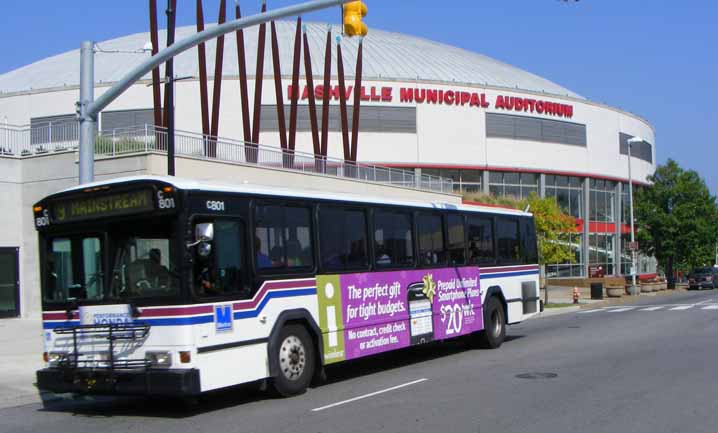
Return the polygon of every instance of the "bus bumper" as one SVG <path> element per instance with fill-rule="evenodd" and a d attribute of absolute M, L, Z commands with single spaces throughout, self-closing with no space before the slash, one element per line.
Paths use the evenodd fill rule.
<path fill-rule="evenodd" d="M 147 370 L 143 371 L 115 372 L 87 369 L 66 370 L 55 368 L 48 368 L 37 371 L 37 386 L 41 390 L 57 393 L 75 393 L 105 395 L 135 395 L 180 396 L 194 396 L 200 394 L 200 385 L 199 370 L 195 369 Z"/>

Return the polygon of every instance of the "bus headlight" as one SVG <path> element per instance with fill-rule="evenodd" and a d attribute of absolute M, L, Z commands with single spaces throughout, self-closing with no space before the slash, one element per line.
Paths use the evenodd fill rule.
<path fill-rule="evenodd" d="M 169 368 L 172 364 L 172 359 L 171 352 L 146 352 L 145 356 L 145 360 L 150 368 Z"/>
<path fill-rule="evenodd" d="M 47 361 L 48 367 L 56 367 L 65 362 L 68 361 L 69 357 L 67 353 L 61 352 L 50 352 L 47 356 Z"/>

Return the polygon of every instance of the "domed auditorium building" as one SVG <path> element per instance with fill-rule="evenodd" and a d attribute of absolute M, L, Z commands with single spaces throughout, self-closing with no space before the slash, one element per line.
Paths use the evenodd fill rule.
<path fill-rule="evenodd" d="M 631 258 L 625 247 L 628 232 L 628 139 L 640 136 L 644 141 L 632 145 L 630 164 L 635 185 L 645 185 L 656 166 L 655 135 L 650 123 L 637 115 L 587 99 L 547 79 L 480 54 L 422 38 L 373 29 L 364 41 L 362 88 L 353 89 L 358 40 L 345 38 L 342 42 L 350 116 L 354 93 L 360 91 L 361 109 L 357 162 L 385 166 L 414 173 L 452 178 L 454 193 L 479 192 L 524 198 L 533 192 L 556 199 L 563 209 L 578 220 L 577 230 L 566 237 L 576 255 L 574 263 L 548 265 L 548 277 L 588 276 L 589 269 L 600 269 L 607 275 L 628 274 Z M 40 296 L 35 274 L 36 236 L 32 227 L 31 204 L 42 196 L 77 183 L 76 164 L 71 175 L 60 164 L 77 163 L 76 145 L 78 137 L 75 104 L 79 97 L 80 52 L 75 49 L 0 75 L 0 193 L 8 210 L 0 218 L 5 227 L 23 227 L 0 234 L 0 251 L 13 252 L 23 296 L 16 295 L 16 302 Z M 215 41 L 206 43 L 210 96 L 214 79 L 222 79 L 218 137 L 240 141 L 244 137 L 236 40 L 233 33 L 225 37 L 222 77 L 214 77 Z M 330 86 L 326 90 L 322 84 L 327 24 L 306 24 L 318 109 L 325 91 L 330 94 L 328 157 L 343 158 L 336 45 L 333 49 Z M 98 118 L 98 131 L 105 137 L 154 124 L 152 81 L 149 74 L 106 108 Z M 295 22 L 277 22 L 284 110 L 289 114 L 290 94 L 299 95 L 296 146 L 297 152 L 314 152 L 308 101 L 309 95 L 303 62 L 298 89 L 292 88 Z M 95 58 L 95 97 L 100 95 L 150 54 L 143 50 L 151 36 L 147 32 L 98 43 Z M 190 50 L 174 59 L 176 130 L 189 134 L 202 133 L 198 58 L 197 50 Z M 279 125 L 270 35 L 267 31 L 262 87 L 260 147 L 280 149 Z M 255 94 L 258 30 L 254 28 L 244 31 L 250 101 Z M 117 164 L 116 176 L 138 173 L 140 169 Z M 197 31 L 194 26 L 177 28 L 176 41 Z M 16 307 L 16 312 L 35 311 L 38 300 Z M 638 272 L 654 272 L 646 261 Z M 0 295 L 0 304 L 12 302 Z M 70 143 L 69 147 L 57 147 L 56 143 Z M 159 41 L 167 39 L 160 30 Z"/>

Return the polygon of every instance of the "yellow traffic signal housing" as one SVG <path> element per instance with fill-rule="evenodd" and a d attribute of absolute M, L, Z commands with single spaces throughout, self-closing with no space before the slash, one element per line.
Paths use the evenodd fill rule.
<path fill-rule="evenodd" d="M 366 24 L 362 22 L 362 18 L 367 15 L 368 8 L 364 2 L 360 1 L 351 1 L 343 5 L 343 26 L 345 35 L 350 36 L 366 36 L 368 32 L 368 28 Z"/>

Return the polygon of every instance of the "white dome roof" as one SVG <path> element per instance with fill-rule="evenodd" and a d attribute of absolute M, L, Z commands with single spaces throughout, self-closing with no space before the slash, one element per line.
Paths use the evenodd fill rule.
<path fill-rule="evenodd" d="M 373 29 L 365 39 L 363 77 L 368 80 L 378 79 L 483 85 L 582 98 L 575 93 L 546 79 L 488 57 L 462 49 L 416 37 Z M 79 49 L 48 58 L 4 74 L 0 76 L 0 92 L 5 93 L 78 86 L 80 65 Z M 100 83 L 115 83 L 134 66 L 147 57 L 148 53 L 111 53 L 97 52 L 95 60 L 95 82 Z M 295 22 L 279 21 L 277 27 L 282 75 L 291 77 Z M 312 57 L 314 75 L 323 75 L 324 54 L 327 24 L 309 23 L 307 29 Z M 137 51 L 142 49 L 149 39 L 149 33 L 139 33 L 99 43 L 99 48 L 104 51 Z M 176 77 L 198 76 L 197 50 L 193 49 L 177 57 L 174 64 Z M 223 76 L 238 76 L 235 34 L 226 35 Z M 245 31 L 248 75 L 255 75 L 258 27 L 254 27 Z M 346 73 L 353 76 L 358 40 L 346 38 L 342 43 Z M 265 75 L 273 74 L 270 33 L 268 27 L 265 54 Z M 210 78 L 214 72 L 215 40 L 206 44 L 208 72 Z M 194 25 L 177 28 L 176 41 L 196 32 Z M 332 75 L 336 76 L 336 49 L 333 49 Z M 160 31 L 160 41 L 166 41 L 166 32 Z"/>

